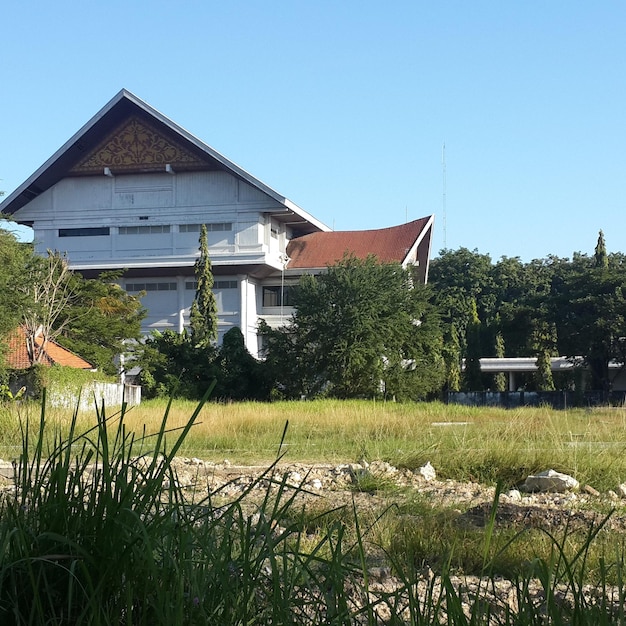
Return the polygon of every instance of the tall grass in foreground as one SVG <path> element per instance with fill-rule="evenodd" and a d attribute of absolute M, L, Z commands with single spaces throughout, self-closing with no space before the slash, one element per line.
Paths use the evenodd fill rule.
<path fill-rule="evenodd" d="M 486 545 L 482 579 L 469 585 L 444 569 L 441 578 L 423 576 L 415 567 L 392 561 L 397 583 L 386 587 L 371 586 L 367 549 L 368 531 L 362 527 L 356 509 L 329 512 L 330 519 L 313 541 L 303 533 L 300 524 L 290 521 L 299 491 L 282 480 L 269 480 L 275 464 L 270 464 L 262 479 L 269 479 L 252 513 L 246 500 L 259 481 L 240 497 L 225 502 L 219 492 L 187 494 L 177 483 L 171 460 L 181 451 L 203 409 L 200 404 L 176 431 L 170 423 L 171 404 L 166 406 L 156 430 L 137 433 L 126 426 L 126 409 L 109 416 L 99 408 L 93 426 L 81 430 L 78 415 L 74 413 L 63 432 L 47 421 L 45 403 L 38 418 L 21 423 L 22 450 L 15 471 L 14 489 L 3 494 L 0 506 L 0 624 L 176 625 L 181 624 L 440 624 L 605 624 L 625 621 L 623 596 L 607 599 L 613 590 L 603 589 L 605 578 L 599 580 L 600 593 L 593 602 L 583 588 L 586 552 L 596 536 L 591 531 L 586 544 L 571 559 L 555 537 L 551 557 L 533 562 L 511 587 L 516 602 L 504 605 L 490 593 L 499 583 L 493 575 Z M 620 583 L 623 570 L 623 555 L 606 567 L 616 569 Z M 346 540 L 349 525 L 354 539 Z"/>

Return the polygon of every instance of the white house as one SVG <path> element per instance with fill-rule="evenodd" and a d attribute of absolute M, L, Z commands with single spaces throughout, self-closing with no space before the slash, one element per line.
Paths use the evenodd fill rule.
<path fill-rule="evenodd" d="M 195 292 L 193 264 L 197 257 L 200 226 L 206 223 L 218 305 L 220 338 L 230 328 L 240 326 L 250 353 L 258 354 L 257 326 L 260 317 L 277 326 L 289 312 L 288 288 L 304 272 L 320 271 L 349 252 L 361 257 L 374 253 L 382 260 L 417 265 L 420 280 L 427 281 L 433 216 L 391 228 L 365 231 L 335 232 L 129 92 L 123 89 L 0 205 L 0 211 L 33 228 L 36 250 L 44 255 L 49 249 L 67 253 L 71 268 L 90 278 L 108 270 L 124 270 L 120 283 L 130 293 L 145 292 L 143 303 L 148 311 L 143 330 L 184 329 Z"/>

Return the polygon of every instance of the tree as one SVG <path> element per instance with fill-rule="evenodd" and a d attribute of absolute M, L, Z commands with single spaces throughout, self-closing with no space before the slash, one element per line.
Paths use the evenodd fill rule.
<path fill-rule="evenodd" d="M 534 352 L 537 356 L 536 364 L 537 370 L 534 377 L 537 389 L 540 391 L 555 391 L 554 378 L 552 372 L 551 357 L 555 355 L 556 341 L 556 329 L 554 325 L 546 322 L 538 323 L 533 333 Z"/>
<path fill-rule="evenodd" d="M 346 255 L 340 262 L 327 268 L 326 272 L 317 276 L 304 276 L 294 294 L 296 311 L 288 327 L 277 331 L 265 330 L 267 341 L 267 359 L 281 389 L 288 389 L 290 397 L 300 393 L 315 395 L 324 394 L 340 398 L 371 397 L 383 394 L 400 398 L 422 398 L 442 387 L 444 374 L 439 317 L 428 300 L 428 290 L 423 286 L 414 284 L 411 272 L 396 264 L 380 264 L 373 255 L 364 260 Z"/>
<path fill-rule="evenodd" d="M 257 361 L 246 349 L 243 335 L 239 327 L 232 327 L 224 336 L 215 362 L 217 374 L 217 383 L 214 394 L 218 398 L 234 400 L 267 400 L 269 396 L 269 388 L 264 376 L 263 364 Z"/>
<path fill-rule="evenodd" d="M 147 398 L 159 396 L 178 397 L 193 400 L 201 399 L 217 375 L 215 364 L 216 348 L 211 344 L 193 345 L 187 334 L 168 330 L 161 332 L 156 331 L 144 341 L 137 363 L 141 369 L 140 380 Z"/>
<path fill-rule="evenodd" d="M 28 304 L 22 308 L 22 324 L 26 332 L 27 350 L 32 364 L 38 363 L 46 353 L 48 341 L 55 340 L 61 333 L 69 318 L 65 313 L 72 303 L 75 295 L 75 286 L 67 259 L 60 254 L 49 250 L 46 258 L 35 256 L 29 259 L 25 269 L 27 280 L 23 287 L 25 291 L 25 299 Z M 41 346 L 37 348 L 36 339 L 37 335 L 42 338 Z"/>
<path fill-rule="evenodd" d="M 446 377 L 445 386 L 445 390 L 451 392 L 459 392 L 461 385 L 461 349 L 459 341 L 458 332 L 454 323 L 447 326 L 444 334 L 442 353 L 445 365 Z"/>
<path fill-rule="evenodd" d="M 600 230 L 594 256 L 595 260 L 595 267 L 599 268 L 608 269 L 608 260 L 606 247 L 603 232 L 604 231 Z"/>
<path fill-rule="evenodd" d="M 84 279 L 80 274 L 74 273 L 72 279 L 72 288 L 74 295 L 72 302 L 61 314 L 62 333 L 56 339 L 63 346 L 79 354 L 99 369 L 108 374 L 118 373 L 114 358 L 126 353 L 131 345 L 141 339 L 141 322 L 146 313 L 139 298 L 128 293 L 115 282 L 119 277 L 119 273 L 103 273 L 96 279 Z"/>
<path fill-rule="evenodd" d="M 582 357 L 590 372 L 592 388 L 607 393 L 611 390 L 614 377 L 610 372 L 609 364 L 613 361 L 625 366 L 624 344 L 626 333 L 626 270 L 623 265 L 621 255 L 614 259 L 609 254 L 606 267 L 596 266 L 596 259 L 578 256 L 566 271 L 562 272 L 555 284 L 554 305 L 554 317 L 557 328 L 559 352 L 570 357 Z"/>
<path fill-rule="evenodd" d="M 117 371 L 112 359 L 124 351 L 124 342 L 129 339 L 139 340 L 141 322 L 144 312 L 138 299 L 128 294 L 114 282 L 119 276 L 115 274 L 102 275 L 99 279 L 85 279 L 79 274 L 71 271 L 66 258 L 57 252 L 48 251 L 46 258 L 35 254 L 32 245 L 19 243 L 12 234 L 0 229 L 0 347 L 1 337 L 21 324 L 27 334 L 27 347 L 32 365 L 40 361 L 46 350 L 46 344 L 52 340 L 79 354 L 102 371 L 113 374 Z M 43 338 L 43 349 L 36 348 L 35 337 Z"/>
<path fill-rule="evenodd" d="M 466 330 L 467 340 L 467 349 L 465 365 L 464 382 L 464 388 L 469 391 L 480 391 L 484 389 L 482 378 L 482 373 L 480 363 L 480 356 L 482 355 L 481 340 L 481 323 L 479 318 L 475 301 L 472 299 L 471 318 Z"/>
<path fill-rule="evenodd" d="M 499 392 L 503 392 L 507 390 L 507 378 L 505 372 L 497 372 L 493 378 L 493 386 L 495 391 Z M 505 344 L 502 332 L 498 330 L 495 337 L 495 356 L 502 359 L 505 355 Z"/>
<path fill-rule="evenodd" d="M 202 224 L 199 240 L 200 248 L 200 254 L 194 265 L 195 274 L 197 285 L 195 296 L 190 313 L 191 339 L 197 345 L 208 344 L 216 341 L 218 335 L 217 306 L 213 290 L 214 281 L 211 262 L 208 251 L 207 225 Z"/>
<path fill-rule="evenodd" d="M 432 288 L 432 302 L 441 315 L 446 343 L 444 348 L 448 382 L 447 387 L 449 391 L 456 391 L 461 385 L 462 377 L 465 388 L 468 381 L 467 373 L 461 377 L 458 369 L 463 358 L 478 359 L 485 355 L 481 353 L 483 343 L 479 335 L 489 329 L 489 323 L 495 315 L 496 292 L 492 276 L 492 262 L 489 256 L 462 247 L 455 251 L 449 250 L 442 251 L 439 257 L 432 261 L 429 274 L 429 281 Z M 472 375 L 472 384 L 477 384 L 481 377 Z M 485 324 L 475 326 L 477 318 Z M 468 350 L 474 350 L 473 354 L 468 354 Z M 470 361 L 470 372 L 473 365 Z"/>
<path fill-rule="evenodd" d="M 0 228 L 0 294 L 0 338 L 14 329 L 20 323 L 23 310 L 32 306 L 31 295 L 28 290 L 28 277 L 26 269 L 34 256 L 32 245 L 19 243 L 13 234 Z"/>

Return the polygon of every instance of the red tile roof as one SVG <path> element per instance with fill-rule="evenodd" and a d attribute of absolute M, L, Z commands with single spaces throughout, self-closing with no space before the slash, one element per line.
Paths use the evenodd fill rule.
<path fill-rule="evenodd" d="M 19 327 L 9 335 L 7 341 L 8 349 L 6 357 L 7 366 L 12 369 L 24 369 L 28 368 L 33 364 L 28 353 L 26 335 L 25 331 L 23 327 Z M 94 366 L 74 353 L 62 347 L 54 341 L 49 340 L 40 361 L 44 365 L 49 366 L 54 364 L 81 369 L 93 369 Z M 35 339 L 38 351 L 42 350 L 43 340 L 41 336 L 37 335 Z"/>
<path fill-rule="evenodd" d="M 426 217 L 398 226 L 373 230 L 317 232 L 290 240 L 287 249 L 287 254 L 290 258 L 288 269 L 324 268 L 341 260 L 346 252 L 362 259 L 374 254 L 380 262 L 396 262 L 403 263 L 432 217 Z"/>

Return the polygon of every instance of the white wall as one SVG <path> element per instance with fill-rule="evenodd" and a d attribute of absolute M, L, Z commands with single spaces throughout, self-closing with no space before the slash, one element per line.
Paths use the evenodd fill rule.
<path fill-rule="evenodd" d="M 281 208 L 280 204 L 265 194 L 225 172 L 193 172 L 170 175 L 166 173 L 135 175 L 74 177 L 63 179 L 17 212 L 15 219 L 34 222 L 36 249 L 42 254 L 51 249 L 67 252 L 71 262 L 123 259 L 162 256 L 193 256 L 197 254 L 198 234 L 178 232 L 177 224 L 215 223 L 232 222 L 232 231 L 209 232 L 209 245 L 215 253 L 228 255 L 266 252 L 263 224 L 265 212 Z M 155 226 L 170 225 L 170 233 L 143 235 L 117 234 L 120 226 Z M 109 227 L 110 233 L 106 236 L 86 236 L 58 237 L 58 230 L 96 227 Z"/>

